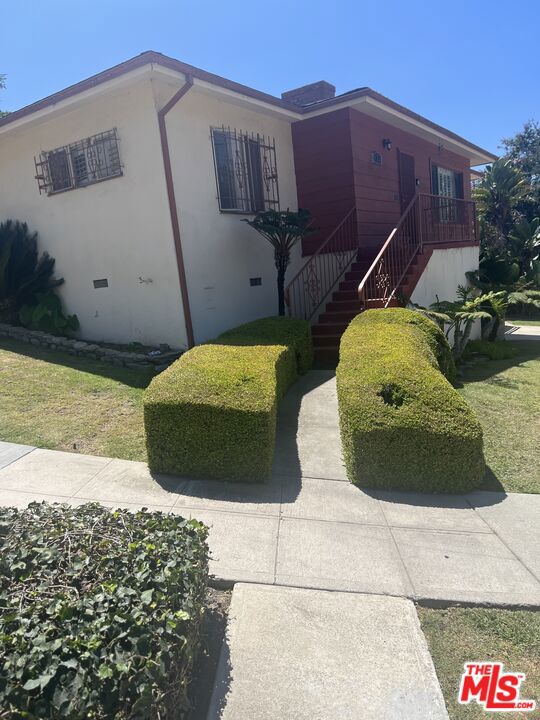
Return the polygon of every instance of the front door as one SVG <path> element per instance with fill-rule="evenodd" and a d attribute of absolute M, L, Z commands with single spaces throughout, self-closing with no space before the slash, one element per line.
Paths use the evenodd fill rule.
<path fill-rule="evenodd" d="M 414 156 L 404 153 L 398 150 L 398 166 L 401 204 L 401 213 L 403 214 L 416 193 L 415 161 Z"/>

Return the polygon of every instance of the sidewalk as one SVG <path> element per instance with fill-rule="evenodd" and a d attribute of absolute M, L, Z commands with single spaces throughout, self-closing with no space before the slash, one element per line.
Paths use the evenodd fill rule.
<path fill-rule="evenodd" d="M 334 377 L 328 371 L 313 371 L 300 380 L 287 395 L 280 410 L 275 468 L 272 480 L 265 484 L 234 484 L 152 475 L 144 463 L 50 451 L 0 442 L 0 504 L 24 506 L 33 499 L 74 503 L 97 501 L 109 507 L 138 508 L 144 506 L 199 519 L 210 526 L 211 570 L 218 581 L 255 583 L 398 596 L 433 602 L 459 602 L 540 607 L 540 496 L 483 492 L 452 496 L 389 492 L 365 492 L 347 483 L 341 462 Z"/>
<path fill-rule="evenodd" d="M 226 640 L 223 645 L 212 699 L 206 720 L 372 720 L 449 720 L 433 664 L 413 603 L 406 599 L 257 585 L 236 584 L 232 595 Z"/>
<path fill-rule="evenodd" d="M 505 326 L 504 338 L 510 340 L 533 340 L 540 341 L 540 326 L 526 325 L 514 324 L 512 320 L 507 320 Z"/>

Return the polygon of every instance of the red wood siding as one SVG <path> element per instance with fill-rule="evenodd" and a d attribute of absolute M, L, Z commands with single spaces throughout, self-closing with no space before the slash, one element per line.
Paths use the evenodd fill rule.
<path fill-rule="evenodd" d="M 356 203 L 360 246 L 380 247 L 399 219 L 401 210 L 398 163 L 398 151 L 414 156 L 416 176 L 419 180 L 418 192 L 431 193 L 431 163 L 463 173 L 464 197 L 470 197 L 470 173 L 468 160 L 447 150 L 354 109 L 348 108 L 296 122 L 292 127 L 299 206 L 310 210 L 320 231 L 303 242 L 303 255 L 310 254 L 339 222 L 350 208 Z M 374 150 L 382 155 L 382 167 L 371 162 L 371 154 Z M 382 147 L 383 137 L 392 140 L 392 148 L 389 152 Z"/>
<path fill-rule="evenodd" d="M 318 230 L 303 241 L 302 249 L 304 255 L 311 254 L 353 206 L 355 201 L 353 174 L 353 161 L 349 115 L 347 110 L 339 110 L 334 112 L 296 122 L 292 126 L 292 132 L 299 207 L 310 210 L 315 218 L 315 224 Z"/>

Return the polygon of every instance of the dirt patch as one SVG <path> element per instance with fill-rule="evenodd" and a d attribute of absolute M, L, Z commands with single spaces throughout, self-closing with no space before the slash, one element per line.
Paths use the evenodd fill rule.
<path fill-rule="evenodd" d="M 229 607 L 231 600 L 232 590 L 219 590 L 209 587 L 207 605 L 207 612 L 203 630 L 202 649 L 194 668 L 190 696 L 193 707 L 186 720 L 206 720 L 211 695 L 214 685 L 216 672 L 221 648 L 225 635 Z"/>

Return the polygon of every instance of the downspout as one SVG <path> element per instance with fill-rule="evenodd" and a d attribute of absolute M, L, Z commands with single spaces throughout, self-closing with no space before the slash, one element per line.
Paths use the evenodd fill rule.
<path fill-rule="evenodd" d="M 189 349 L 194 346 L 194 337 L 186 275 L 182 247 L 178 214 L 174 188 L 174 185 L 165 118 L 168 113 L 189 90 L 193 85 L 192 75 L 186 74 L 184 84 L 157 113 L 166 184 L 176 256 L 187 337 Z"/>

